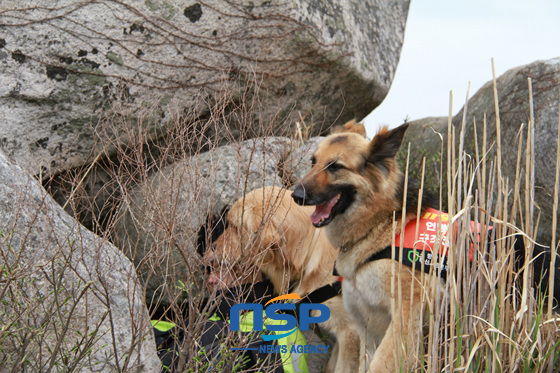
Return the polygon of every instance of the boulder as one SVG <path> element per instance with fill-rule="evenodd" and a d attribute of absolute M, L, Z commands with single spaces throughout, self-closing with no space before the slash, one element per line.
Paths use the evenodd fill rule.
<path fill-rule="evenodd" d="M 311 169 L 311 158 L 318 145 L 325 137 L 320 136 L 318 137 L 314 137 L 299 143 L 294 144 L 292 149 L 287 155 L 280 165 L 280 171 L 284 181 L 284 185 L 291 187 L 301 180 Z"/>
<path fill-rule="evenodd" d="M 409 4 L 409 0 L 346 0 L 332 1 L 298 0 L 288 2 L 211 0 L 202 3 L 195 0 L 97 1 L 24 1 L 1 3 L 2 23 L 0 31 L 0 146 L 6 154 L 32 173 L 47 176 L 86 164 L 104 149 L 111 153 L 115 141 L 132 142 L 129 136 L 114 126 L 119 120 L 131 123 L 156 138 L 172 123 L 182 120 L 192 122 L 208 118 L 217 103 L 222 103 L 226 114 L 247 100 L 259 107 L 248 114 L 250 123 L 264 119 L 276 128 L 290 126 L 301 113 L 313 126 L 313 135 L 319 134 L 334 123 L 364 117 L 382 101 L 390 87 L 400 55 Z M 223 115 L 234 136 L 238 131 L 235 116 Z M 247 131 L 260 137 L 258 127 Z"/>
<path fill-rule="evenodd" d="M 149 372 L 159 371 L 161 365 L 157 356 L 154 338 L 143 296 L 132 263 L 113 245 L 84 228 L 61 209 L 33 177 L 27 176 L 21 168 L 13 164 L 0 151 L 0 297 L 2 301 L 0 305 L 0 361 L 4 371 L 29 371 L 38 372 L 56 370 L 86 372 L 126 371 Z"/>
<path fill-rule="evenodd" d="M 400 150 L 397 158 L 403 172 L 406 168 L 406 163 L 408 147 L 410 143 L 409 170 L 409 178 L 413 179 L 419 182 L 422 178 L 422 161 L 425 157 L 424 186 L 425 190 L 433 193 L 437 199 L 439 196 L 440 182 L 442 182 L 442 189 L 444 200 L 444 208 L 446 205 L 445 201 L 447 190 L 446 168 L 447 140 L 448 117 L 428 117 L 422 119 L 410 121 L 403 141 L 403 145 Z M 443 154 L 444 159 L 443 168 L 443 175 L 441 172 L 442 144 L 444 145 Z"/>
<path fill-rule="evenodd" d="M 532 78 L 535 124 L 535 192 L 536 212 L 541 211 L 537 241 L 545 245 L 550 245 L 553 213 L 552 208 L 557 157 L 557 139 L 559 115 L 558 109 L 560 73 L 560 58 L 546 61 L 537 61 L 528 65 L 514 68 L 497 78 L 497 84 L 501 131 L 502 163 L 502 176 L 509 179 L 509 187 L 513 192 L 513 183 L 515 179 L 518 148 L 518 133 L 521 125 L 524 124 L 522 151 L 526 149 L 527 126 L 530 118 L 530 109 L 528 83 L 528 77 Z M 431 189 L 437 191 L 438 179 L 443 178 L 445 193 L 446 175 L 445 163 L 443 175 L 439 176 L 439 149 L 441 145 L 439 138 L 434 132 L 425 130 L 431 126 L 443 136 L 445 145 L 444 152 L 445 162 L 447 155 L 447 118 L 436 119 L 428 118 L 418 121 L 412 122 L 405 139 L 405 143 L 411 139 L 411 155 L 416 161 L 411 164 L 411 173 L 415 176 L 420 176 L 422 155 L 427 155 L 426 172 L 427 182 Z M 477 130 L 480 151 L 482 151 L 482 139 L 484 116 L 486 114 L 489 161 L 496 155 L 496 126 L 494 97 L 492 81 L 488 81 L 468 102 L 465 137 L 465 149 L 469 155 L 475 155 L 474 128 L 475 121 Z M 452 120 L 456 135 L 456 142 L 458 145 L 464 108 Z M 521 173 L 521 185 L 524 186 L 525 160 L 522 152 Z"/>
<path fill-rule="evenodd" d="M 502 176 L 509 179 L 510 189 L 515 178 L 518 141 L 518 134 L 521 124 L 525 125 L 522 149 L 526 150 L 526 136 L 530 113 L 528 78 L 531 77 L 534 104 L 535 130 L 535 192 L 536 212 L 540 209 L 538 241 L 546 245 L 550 245 L 551 235 L 552 205 L 557 157 L 557 140 L 559 116 L 560 58 L 544 61 L 539 61 L 509 70 L 497 79 L 498 98 L 501 128 L 502 164 Z M 490 142 L 496 142 L 496 130 L 494 100 L 492 82 L 490 81 L 483 86 L 468 102 L 466 122 L 467 126 L 465 148 L 473 155 L 475 150 L 473 124 L 475 120 L 480 145 L 482 142 L 482 130 L 484 113 L 487 118 L 488 138 Z M 463 113 L 463 109 L 453 118 L 457 135 L 460 129 Z M 523 155 L 522 167 L 521 176 L 525 175 Z M 524 177 L 520 184 L 524 185 Z M 495 145 L 493 151 L 497 150 Z"/>

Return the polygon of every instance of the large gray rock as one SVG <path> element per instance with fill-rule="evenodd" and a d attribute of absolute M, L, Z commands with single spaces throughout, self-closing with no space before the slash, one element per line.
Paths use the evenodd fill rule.
<path fill-rule="evenodd" d="M 301 180 L 311 169 L 311 158 L 318 145 L 325 137 L 320 136 L 318 137 L 313 137 L 307 140 L 292 145 L 292 149 L 288 152 L 286 157 L 280 165 L 279 171 L 283 178 L 284 185 L 291 187 Z"/>
<path fill-rule="evenodd" d="M 136 187 L 126 195 L 121 207 L 120 217 L 113 232 L 114 241 L 134 262 L 141 278 L 148 283 L 146 297 L 155 306 L 162 295 L 165 303 L 175 298 L 186 296 L 185 289 L 177 287 L 178 282 L 200 284 L 200 259 L 195 253 L 195 244 L 198 230 L 208 216 L 219 212 L 253 189 L 272 185 L 283 186 L 283 178 L 278 167 L 291 151 L 291 141 L 287 138 L 257 138 L 217 148 L 173 164 L 156 173 L 147 181 Z"/>
<path fill-rule="evenodd" d="M 523 152 L 526 148 L 526 132 L 530 114 L 528 78 L 532 77 L 532 87 L 534 103 L 535 129 L 535 201 L 541 211 L 538 239 L 543 244 L 550 245 L 551 233 L 552 205 L 557 157 L 557 139 L 559 115 L 558 109 L 559 105 L 560 58 L 546 61 L 539 61 L 509 70 L 497 79 L 498 96 L 502 141 L 502 172 L 504 178 L 509 178 L 511 189 L 515 178 L 518 141 L 517 135 L 521 124 L 525 124 Z M 473 120 L 476 120 L 480 145 L 482 134 L 483 114 L 487 115 L 488 138 L 491 143 L 496 141 L 495 113 L 492 82 L 488 82 L 468 101 L 466 138 L 470 141 L 465 144 L 469 153 L 474 154 Z M 454 117 L 454 124 L 458 135 L 463 114 L 463 110 Z M 524 175 L 524 155 L 521 174 Z M 524 186 L 524 178 L 520 184 Z"/>
<path fill-rule="evenodd" d="M 441 174 L 442 144 L 443 146 L 443 167 L 445 172 L 447 157 L 447 139 L 448 117 L 429 117 L 417 120 L 410 121 L 398 157 L 402 170 L 406 170 L 406 163 L 408 147 L 410 143 L 409 168 L 409 177 L 419 182 L 422 178 L 422 161 L 425 157 L 424 184 L 425 190 L 433 193 L 435 197 L 439 197 L 440 182 L 442 186 L 442 192 L 445 200 L 447 193 L 447 184 L 446 173 Z M 443 207 L 448 206 L 445 201 Z"/>
<path fill-rule="evenodd" d="M 0 325 L 0 364 L 3 371 L 52 371 L 69 371 L 90 372 L 94 371 L 113 372 L 119 371 L 152 372 L 159 371 L 161 365 L 156 353 L 154 339 L 143 296 L 134 268 L 129 260 L 111 244 L 82 227 L 62 210 L 35 180 L 13 164 L 0 152 L 0 274 Z"/>
<path fill-rule="evenodd" d="M 560 58 L 546 61 L 537 61 L 528 65 L 514 68 L 497 78 L 498 97 L 501 127 L 502 165 L 502 176 L 509 179 L 509 187 L 512 191 L 515 178 L 518 147 L 518 134 L 521 124 L 525 124 L 523 147 L 523 153 L 526 148 L 526 132 L 530 114 L 528 83 L 527 78 L 532 77 L 535 123 L 535 201 L 541 214 L 539 224 L 538 241 L 545 245 L 550 245 L 551 236 L 552 206 L 555 178 L 555 172 L 557 151 L 556 147 L 559 115 L 558 110 L 558 83 L 560 79 Z M 427 118 L 412 124 L 405 138 L 405 142 L 412 139 L 411 156 L 414 161 L 411 164 L 413 176 L 420 176 L 421 158 L 424 154 L 427 158 L 427 182 L 431 189 L 437 191 L 439 180 L 443 179 L 444 190 L 446 185 L 447 133 L 447 118 Z M 488 81 L 468 102 L 465 138 L 465 151 L 474 156 L 475 148 L 473 123 L 476 119 L 479 150 L 482 151 L 482 138 L 484 113 L 487 119 L 487 134 L 489 154 L 488 160 L 492 160 L 496 153 L 496 131 L 494 97 L 492 81 Z M 430 127 L 442 134 L 444 141 L 444 174 L 439 176 L 440 140 Z M 463 115 L 462 109 L 453 119 L 456 135 L 456 141 L 458 145 Z M 522 152 L 521 172 L 522 198 L 523 198 L 525 157 Z"/>
<path fill-rule="evenodd" d="M 301 112 L 313 124 L 315 135 L 334 123 L 364 117 L 382 101 L 389 89 L 399 58 L 410 0 L 344 0 L 334 1 L 298 0 L 286 2 L 269 2 L 212 0 L 201 3 L 191 0 L 168 1 L 156 0 L 115 2 L 106 0 L 92 2 L 23 0 L 16 2 L 4 1 L 0 5 L 0 144 L 6 153 L 33 174 L 51 175 L 90 162 L 105 145 L 95 142 L 98 135 L 109 141 L 131 141 L 114 127 L 118 121 L 139 122 L 155 137 L 157 131 L 179 120 L 205 118 L 217 102 L 229 101 L 232 105 L 223 105 L 228 111 L 245 99 L 259 105 L 257 113 L 249 113 L 249 122 L 263 119 L 279 126 L 292 123 Z M 223 116 L 232 122 L 227 125 L 235 127 L 235 118 Z"/>

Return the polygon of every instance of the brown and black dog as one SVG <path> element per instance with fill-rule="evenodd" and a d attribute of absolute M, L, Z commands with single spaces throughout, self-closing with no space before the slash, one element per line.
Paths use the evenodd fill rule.
<path fill-rule="evenodd" d="M 391 245 L 394 238 L 393 221 L 395 213 L 397 222 L 401 222 L 403 184 L 403 176 L 398 167 L 395 158 L 408 125 L 391 130 L 383 129 L 370 141 L 366 140 L 363 127 L 350 122 L 320 143 L 312 158 L 312 168 L 294 191 L 293 197 L 297 203 L 316 207 L 310 219 L 316 227 L 324 227 L 332 244 L 340 249 L 336 265 L 337 270 L 344 278 L 342 285 L 345 307 L 357 322 L 362 342 L 362 351 L 367 358 L 360 363 L 360 371 L 368 370 L 372 372 L 398 372 L 394 357 L 396 343 L 406 331 L 413 330 L 406 337 L 407 347 L 412 347 L 422 329 L 419 273 L 413 273 L 408 267 L 401 267 L 402 297 L 402 312 L 391 313 L 391 294 L 392 262 L 386 259 L 368 262 L 371 255 Z M 408 222 L 416 217 L 417 206 L 410 206 L 404 220 Z M 419 282 L 411 296 L 412 281 Z"/>
<path fill-rule="evenodd" d="M 289 191 L 275 187 L 267 187 L 252 191 L 235 203 L 227 214 L 226 228 L 213 244 L 213 249 L 205 255 L 204 260 L 211 268 L 210 280 L 214 282 L 220 281 L 231 282 L 231 277 L 238 277 L 240 273 L 253 274 L 257 271 L 263 272 L 271 282 L 277 294 L 285 294 L 289 291 L 295 292 L 304 297 L 316 290 L 337 281 L 337 276 L 333 275 L 334 264 L 338 253 L 326 236 L 326 231 L 315 228 L 309 220 L 309 215 L 314 211 L 312 207 L 298 206 L 293 200 Z M 335 336 L 337 341 L 327 366 L 327 372 L 356 372 L 358 368 L 359 348 L 360 340 L 350 316 L 345 311 L 341 294 L 324 301 L 331 311 L 331 318 L 320 325 Z M 295 282 L 295 288 L 289 289 Z"/>

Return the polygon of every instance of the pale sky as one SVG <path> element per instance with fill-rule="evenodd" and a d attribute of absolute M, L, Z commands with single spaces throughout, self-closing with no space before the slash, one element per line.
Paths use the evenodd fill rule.
<path fill-rule="evenodd" d="M 560 57 L 560 0 L 411 0 L 404 43 L 399 64 L 389 93 L 381 105 L 372 112 L 365 120 L 368 135 L 372 136 L 380 125 L 396 126 L 403 123 L 405 118 L 412 120 L 432 116 L 447 116 L 449 111 L 449 93 L 453 91 L 453 115 L 464 106 L 469 82 L 471 98 L 486 81 L 492 80 L 491 58 L 494 58 L 497 77 L 512 68 L 540 60 Z"/>

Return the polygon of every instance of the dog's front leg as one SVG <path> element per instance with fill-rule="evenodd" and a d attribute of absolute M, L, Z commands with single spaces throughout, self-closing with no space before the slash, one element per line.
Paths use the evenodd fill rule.
<path fill-rule="evenodd" d="M 351 327 L 347 327 L 341 334 L 337 344 L 339 347 L 337 353 L 338 355 L 336 365 L 335 372 L 346 373 L 344 372 L 353 373 L 359 371 L 359 361 L 358 348 L 361 344 L 358 333 Z"/>
<path fill-rule="evenodd" d="M 371 356 L 368 356 L 367 352 L 366 351 L 366 338 L 360 337 L 360 349 L 359 362 L 358 360 L 359 366 L 359 373 L 364 373 L 368 371 L 368 367 L 369 363 L 371 360 Z"/>
<path fill-rule="evenodd" d="M 338 361 L 340 344 L 339 342 L 336 342 L 332 348 L 331 355 L 329 359 L 326 367 L 324 373 L 336 373 L 336 366 Z"/>
<path fill-rule="evenodd" d="M 418 345 L 422 331 L 422 324 L 420 318 L 422 307 L 419 301 L 416 298 L 413 302 L 412 313 L 411 312 L 410 301 L 403 300 L 402 308 L 401 312 L 396 312 L 381 342 L 377 348 L 369 365 L 368 373 L 392 373 L 401 371 L 400 367 L 405 371 L 411 371 L 417 359 Z"/>

